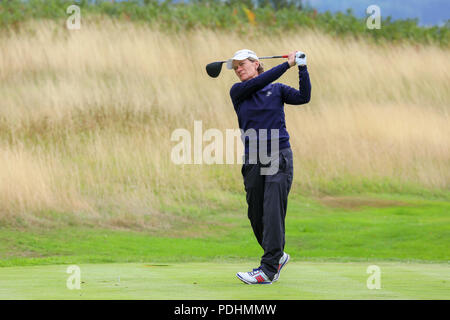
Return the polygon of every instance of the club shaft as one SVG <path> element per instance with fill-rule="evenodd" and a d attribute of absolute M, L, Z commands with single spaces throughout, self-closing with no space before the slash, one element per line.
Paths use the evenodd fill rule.
<path fill-rule="evenodd" d="M 258 57 L 258 59 L 264 59 L 279 58 L 288 58 L 288 55 L 283 55 L 279 56 L 272 56 Z"/>
<path fill-rule="evenodd" d="M 281 55 L 277 56 L 270 56 L 258 57 L 258 59 L 265 59 L 280 58 L 288 58 L 288 55 Z M 219 61 L 217 62 L 225 63 L 228 61 L 226 60 L 224 61 Z"/>

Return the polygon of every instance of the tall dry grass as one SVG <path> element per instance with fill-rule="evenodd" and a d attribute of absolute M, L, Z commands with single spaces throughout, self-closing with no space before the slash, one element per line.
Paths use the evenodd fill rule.
<path fill-rule="evenodd" d="M 134 225 L 161 226 L 167 212 L 185 206 L 226 206 L 230 192 L 244 193 L 239 165 L 174 165 L 170 160 L 170 152 L 175 143 L 169 140 L 175 128 L 186 128 L 192 132 L 194 120 L 201 120 L 204 128 L 233 129 L 239 126 L 229 97 L 229 88 L 237 80 L 234 74 L 224 68 L 218 79 L 209 78 L 203 69 L 208 62 L 225 59 L 238 49 L 251 48 L 261 55 L 283 54 L 293 50 L 306 51 L 313 90 L 311 102 L 303 106 L 286 106 L 287 125 L 294 153 L 294 192 L 309 194 L 360 192 L 424 192 L 447 194 L 450 184 L 450 128 L 449 124 L 450 74 L 449 52 L 435 47 L 415 47 L 411 46 L 377 47 L 351 39 L 343 41 L 307 30 L 280 38 L 268 34 L 243 36 L 206 30 L 170 35 L 134 23 L 98 22 L 83 21 L 81 30 L 69 31 L 56 22 L 34 21 L 27 27 L 28 31 L 0 37 L 0 212 L 2 223 L 31 222 L 39 223 L 63 215 L 75 217 L 79 222 L 88 221 L 110 225 Z M 278 80 L 294 87 L 298 87 L 298 74 L 293 67 Z M 266 70 L 283 60 L 265 60 Z"/>

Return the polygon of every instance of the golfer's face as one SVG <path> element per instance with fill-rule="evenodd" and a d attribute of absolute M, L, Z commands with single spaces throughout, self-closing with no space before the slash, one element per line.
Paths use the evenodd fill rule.
<path fill-rule="evenodd" d="M 245 81 L 249 79 L 251 79 L 257 76 L 258 74 L 257 69 L 259 65 L 259 64 L 258 60 L 253 62 L 247 59 L 243 60 L 234 60 L 233 63 L 233 68 L 236 74 L 239 78 L 241 81 Z"/>

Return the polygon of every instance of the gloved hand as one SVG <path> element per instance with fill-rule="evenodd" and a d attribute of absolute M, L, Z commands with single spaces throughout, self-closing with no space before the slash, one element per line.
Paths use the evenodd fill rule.
<path fill-rule="evenodd" d="M 298 66 L 306 66 L 307 62 L 306 61 L 306 54 L 304 52 L 298 51 L 297 50 L 295 57 L 296 55 L 295 61 Z M 302 56 L 303 56 L 303 58 L 299 57 Z"/>

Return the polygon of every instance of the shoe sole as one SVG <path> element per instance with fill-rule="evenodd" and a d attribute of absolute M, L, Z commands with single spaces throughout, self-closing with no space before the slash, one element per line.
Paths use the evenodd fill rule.
<path fill-rule="evenodd" d="M 291 255 L 287 254 L 287 258 L 285 262 L 283 263 L 279 269 L 277 275 L 278 273 L 278 277 L 275 278 L 271 281 L 275 282 L 278 281 L 281 273 L 281 271 L 285 265 L 289 262 L 290 258 L 290 256 Z"/>
<path fill-rule="evenodd" d="M 246 280 L 240 277 L 239 274 L 236 274 L 236 275 L 240 281 L 241 280 L 243 282 L 248 285 L 254 285 L 258 284 L 256 285 L 265 284 L 272 284 L 272 282 L 261 282 L 253 283 Z"/>

